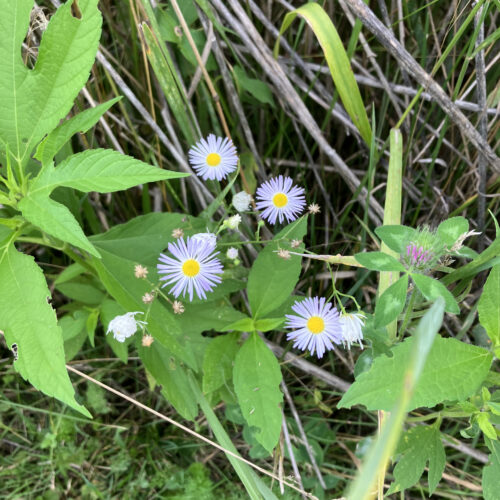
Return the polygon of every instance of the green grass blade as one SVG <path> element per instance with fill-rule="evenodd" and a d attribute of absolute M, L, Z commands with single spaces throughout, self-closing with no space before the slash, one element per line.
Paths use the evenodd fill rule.
<path fill-rule="evenodd" d="M 346 52 L 337 31 L 330 18 L 319 4 L 313 3 L 308 3 L 286 15 L 280 30 L 280 37 L 298 15 L 306 21 L 316 36 L 323 50 L 333 80 L 338 91 L 344 107 L 366 143 L 370 146 L 372 132 L 366 111 Z M 280 38 L 278 37 L 274 51 L 276 57 L 278 53 Z"/>

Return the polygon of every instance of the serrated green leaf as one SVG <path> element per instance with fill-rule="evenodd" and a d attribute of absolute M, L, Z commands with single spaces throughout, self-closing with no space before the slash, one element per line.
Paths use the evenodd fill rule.
<path fill-rule="evenodd" d="M 442 476 L 445 467 L 446 457 L 439 430 L 434 427 L 428 426 L 418 426 L 406 432 L 401 438 L 396 453 L 402 455 L 394 469 L 394 482 L 387 493 L 388 495 L 398 491 L 402 491 L 411 487 L 417 483 L 423 473 L 428 462 L 428 469 L 429 492 L 432 496 Z"/>
<path fill-rule="evenodd" d="M 33 70 L 27 68 L 22 59 L 22 44 L 27 32 L 33 0 L 0 0 L 1 15 L 0 21 L 0 104 L 0 141 L 9 145 L 10 152 L 20 163 L 24 163 L 35 145 L 42 139 L 44 135 L 54 129 L 70 110 L 77 95 L 87 80 L 97 51 L 101 30 L 102 18 L 97 6 L 98 0 L 79 0 L 78 5 L 81 15 L 79 20 L 71 14 L 72 1 L 68 1 L 56 11 L 42 37 L 36 64 Z"/>
<path fill-rule="evenodd" d="M 82 406 L 76 402 L 74 390 L 65 367 L 65 358 L 62 333 L 57 321 L 55 312 L 49 304 L 50 293 L 42 271 L 35 263 L 33 258 L 17 251 L 12 243 L 0 248 L 0 328 L 4 333 L 9 349 L 15 343 L 17 347 L 18 359 L 14 363 L 16 370 L 37 389 L 59 400 L 88 417 L 91 417 L 90 413 Z"/>
<path fill-rule="evenodd" d="M 60 186 L 70 187 L 85 192 L 94 191 L 104 193 L 127 189 L 142 183 L 178 178 L 187 176 L 188 174 L 174 172 L 154 167 L 131 157 L 112 150 L 100 149 L 95 149 L 72 155 L 55 168 L 51 164 L 45 167 L 31 185 L 29 192 L 33 195 L 41 193 L 48 195 L 56 188 Z"/>
<path fill-rule="evenodd" d="M 453 217 L 444 221 L 440 223 L 437 229 L 437 235 L 445 245 L 449 248 L 451 248 L 461 235 L 465 233 L 469 230 L 469 224 L 467 220 L 463 217 L 459 216 L 460 217 Z"/>
<path fill-rule="evenodd" d="M 362 265 L 369 270 L 384 271 L 400 271 L 404 273 L 405 269 L 401 262 L 386 253 L 377 251 L 375 252 L 365 252 L 354 255 L 355 259 Z"/>
<path fill-rule="evenodd" d="M 122 98 L 118 97 L 92 108 L 87 109 L 67 120 L 53 130 L 38 146 L 34 157 L 40 161 L 44 165 L 51 162 L 59 151 L 71 138 L 76 132 L 85 133 L 99 121 L 103 114 Z"/>
<path fill-rule="evenodd" d="M 387 325 L 397 318 L 402 311 L 406 302 L 408 283 L 408 275 L 406 273 L 387 289 L 384 292 L 377 301 L 375 312 L 375 327 L 382 327 Z"/>
<path fill-rule="evenodd" d="M 292 294 L 302 269 L 300 256 L 292 255 L 289 260 L 278 257 L 276 252 L 278 248 L 285 247 L 293 239 L 302 240 L 307 230 L 307 217 L 303 217 L 289 225 L 279 232 L 259 255 L 255 261 L 249 274 L 247 290 L 249 300 L 254 320 L 260 318 L 278 307 Z M 299 253 L 303 250 L 304 245 L 293 250 Z"/>
<path fill-rule="evenodd" d="M 485 349 L 451 339 L 447 339 L 437 336 L 434 342 L 409 407 L 408 411 L 421 407 L 432 407 L 444 401 L 464 400 L 474 394 L 487 375 L 492 361 L 492 355 Z M 377 357 L 368 371 L 361 374 L 342 398 L 338 406 L 343 409 L 358 404 L 363 404 L 370 410 L 382 410 L 389 411 L 394 404 L 414 346 L 414 336 L 393 347 L 391 358 L 384 355 Z"/>
<path fill-rule="evenodd" d="M 496 265 L 491 270 L 484 286 L 478 305 L 479 321 L 484 328 L 494 347 L 500 346 L 500 265 Z"/>
<path fill-rule="evenodd" d="M 234 360 L 239 349 L 238 342 L 238 335 L 233 335 L 229 334 L 219 336 L 212 339 L 206 349 L 203 364 L 203 393 L 209 393 L 215 391 L 230 381 L 232 377 Z"/>
<path fill-rule="evenodd" d="M 275 356 L 265 344 L 258 334 L 253 332 L 240 349 L 236 357 L 233 374 L 233 381 L 239 404 L 245 419 L 250 426 L 258 427 L 255 436 L 259 443 L 270 453 L 278 442 L 281 430 L 282 414 L 280 405 L 283 399 L 283 395 L 279 388 L 282 378 L 279 364 Z"/>
<path fill-rule="evenodd" d="M 428 276 L 420 274 L 410 274 L 415 284 L 425 298 L 430 301 L 434 301 L 438 297 L 442 297 L 445 301 L 445 311 L 451 313 L 456 314 L 460 314 L 460 309 L 454 297 L 442 283 Z"/>
<path fill-rule="evenodd" d="M 138 346 L 138 352 L 140 357 L 149 373 L 153 376 L 158 384 L 162 386 L 162 392 L 166 398 L 174 407 L 179 414 L 184 418 L 188 420 L 194 420 L 198 414 L 198 406 L 196 402 L 196 397 L 192 391 L 185 368 L 178 362 L 169 350 L 157 342 L 153 342 L 149 347 Z"/>
<path fill-rule="evenodd" d="M 99 258 L 99 253 L 87 238 L 76 220 L 69 210 L 65 206 L 54 201 L 47 196 L 41 194 L 37 196 L 30 195 L 22 199 L 18 204 L 19 209 L 26 220 L 34 225 L 44 232 L 54 237 L 84 250 Z"/>
<path fill-rule="evenodd" d="M 402 225 L 384 225 L 375 229 L 375 232 L 388 247 L 399 254 L 405 250 L 404 246 L 413 238 L 416 232 L 415 229 Z"/>

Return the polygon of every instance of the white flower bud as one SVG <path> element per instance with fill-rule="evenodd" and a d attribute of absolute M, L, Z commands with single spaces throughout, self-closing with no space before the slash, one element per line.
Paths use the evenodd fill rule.
<path fill-rule="evenodd" d="M 249 210 L 251 201 L 252 200 L 252 196 L 244 191 L 243 191 L 234 195 L 232 199 L 232 204 L 235 209 L 239 212 L 244 212 Z"/>
<path fill-rule="evenodd" d="M 236 230 L 241 222 L 241 215 L 237 214 L 233 216 L 224 221 L 224 225 L 230 229 Z"/>
<path fill-rule="evenodd" d="M 147 322 L 136 320 L 135 317 L 136 314 L 144 314 L 141 312 L 129 312 L 123 315 L 117 316 L 112 320 L 110 322 L 106 334 L 113 331 L 113 337 L 119 342 L 124 342 L 128 338 L 135 334 L 139 325 L 147 325 Z"/>
<path fill-rule="evenodd" d="M 236 248 L 232 247 L 230 247 L 227 251 L 226 255 L 228 259 L 234 260 L 237 259 L 238 255 L 238 251 Z"/>
<path fill-rule="evenodd" d="M 215 234 L 213 233 L 208 232 L 204 233 L 198 233 L 192 236 L 192 239 L 198 241 L 208 242 L 213 248 L 215 248 L 217 243 L 217 238 Z"/>

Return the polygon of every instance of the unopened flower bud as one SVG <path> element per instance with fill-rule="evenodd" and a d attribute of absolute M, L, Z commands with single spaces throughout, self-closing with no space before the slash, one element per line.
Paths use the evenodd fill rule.
<path fill-rule="evenodd" d="M 252 196 L 244 191 L 243 191 L 234 195 L 232 199 L 232 204 L 235 209 L 239 212 L 244 212 L 249 210 L 251 201 L 252 200 Z"/>
<path fill-rule="evenodd" d="M 238 251 L 236 248 L 232 247 L 231 247 L 227 250 L 226 254 L 227 258 L 233 260 L 237 259 L 238 255 Z"/>

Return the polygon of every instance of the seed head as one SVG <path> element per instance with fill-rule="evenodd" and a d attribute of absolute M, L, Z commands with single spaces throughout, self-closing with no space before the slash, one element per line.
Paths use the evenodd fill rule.
<path fill-rule="evenodd" d="M 185 309 L 183 303 L 179 301 L 174 301 L 172 305 L 172 307 L 175 315 L 176 314 L 181 314 L 183 313 Z"/>
<path fill-rule="evenodd" d="M 308 206 L 308 210 L 309 214 L 316 214 L 320 213 L 321 210 L 319 205 L 315 203 L 313 203 Z"/>
<path fill-rule="evenodd" d="M 152 346 L 150 345 L 154 342 L 154 338 L 151 335 L 147 334 L 142 337 L 142 346 L 147 347 Z"/>
<path fill-rule="evenodd" d="M 172 237 L 176 238 L 177 239 L 183 237 L 184 233 L 183 229 L 179 228 L 177 228 L 172 231 Z"/>
<path fill-rule="evenodd" d="M 139 279 L 141 279 L 146 278 L 148 273 L 148 269 L 139 264 L 137 265 L 135 265 L 134 272 L 135 277 Z"/>

